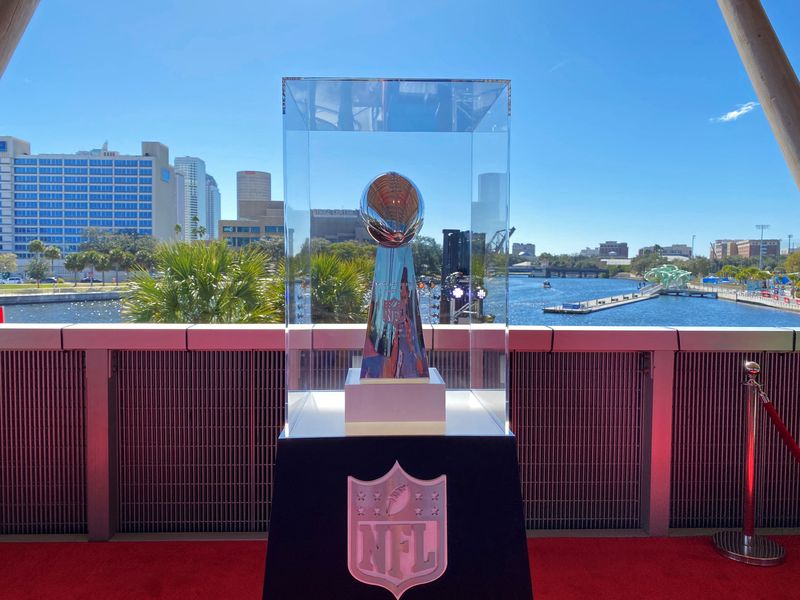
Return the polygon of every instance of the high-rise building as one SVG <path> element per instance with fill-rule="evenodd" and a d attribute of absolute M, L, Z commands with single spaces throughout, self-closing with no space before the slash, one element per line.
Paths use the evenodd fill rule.
<path fill-rule="evenodd" d="M 208 209 L 206 191 L 206 166 L 204 161 L 199 158 L 186 156 L 175 158 L 175 170 L 181 173 L 184 177 L 184 214 L 183 227 L 184 239 L 189 242 L 198 238 L 198 228 L 203 227 L 208 233 Z"/>
<path fill-rule="evenodd" d="M 185 240 L 185 234 L 184 230 L 185 224 L 185 178 L 183 174 L 176 170 L 174 174 L 175 178 L 176 208 L 176 212 L 173 216 L 175 225 L 173 229 L 176 239 Z"/>
<path fill-rule="evenodd" d="M 249 218 L 247 215 L 248 203 L 259 203 L 268 202 L 272 200 L 271 193 L 271 174 L 268 172 L 256 171 L 237 171 L 237 205 L 240 209 L 244 208 L 244 214 L 239 214 L 237 218 Z"/>
<path fill-rule="evenodd" d="M 245 246 L 264 238 L 282 238 L 284 233 L 284 202 L 271 200 L 271 177 L 269 173 L 254 171 L 238 171 L 237 176 L 237 220 L 219 220 L 219 228 L 220 238 L 226 240 L 229 245 L 236 247 Z"/>
<path fill-rule="evenodd" d="M 206 174 L 207 217 L 207 239 L 219 239 L 219 222 L 221 214 L 221 196 L 216 182 L 212 175 Z"/>
<path fill-rule="evenodd" d="M 107 143 L 100 149 L 69 154 L 52 154 L 30 155 L 30 143 L 16 138 L 2 136 L 0 144 L 0 251 L 14 253 L 24 261 L 30 258 L 27 249 L 28 243 L 35 239 L 60 248 L 63 254 L 77 252 L 84 229 L 94 227 L 114 232 L 129 231 L 168 240 L 174 234 L 174 217 L 176 210 L 174 171 L 169 164 L 169 148 L 157 142 L 142 142 L 141 154 L 127 156 L 108 149 Z"/>

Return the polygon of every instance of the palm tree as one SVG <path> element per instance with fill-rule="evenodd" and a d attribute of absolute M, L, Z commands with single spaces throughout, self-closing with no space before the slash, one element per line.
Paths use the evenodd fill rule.
<path fill-rule="evenodd" d="M 77 286 L 77 275 L 86 265 L 86 256 L 82 253 L 72 253 L 74 254 L 67 255 L 64 260 L 64 264 L 65 268 L 74 274 L 74 286 Z"/>
<path fill-rule="evenodd" d="M 41 253 L 45 251 L 45 244 L 40 240 L 36 239 L 29 242 L 28 247 L 28 253 L 33 254 L 38 258 Z"/>
<path fill-rule="evenodd" d="M 201 225 L 196 228 L 196 231 L 198 239 L 203 239 L 205 236 L 207 232 L 206 228 Z"/>
<path fill-rule="evenodd" d="M 359 323 L 365 321 L 368 306 L 367 297 L 370 287 L 372 264 L 365 260 L 341 260 L 330 254 L 314 254 L 311 260 L 311 302 L 312 322 L 317 323 Z"/>
<path fill-rule="evenodd" d="M 108 255 L 110 266 L 114 269 L 115 273 L 115 282 L 118 286 L 119 282 L 119 271 L 125 260 L 126 252 L 122 248 L 116 247 L 112 248 Z"/>
<path fill-rule="evenodd" d="M 54 260 L 62 258 L 62 253 L 59 247 L 53 246 L 48 246 L 44 249 L 43 254 L 45 258 L 51 260 L 51 271 L 55 277 L 54 266 Z"/>
<path fill-rule="evenodd" d="M 190 220 L 191 220 L 191 228 L 190 232 L 193 238 L 197 238 L 197 230 L 199 222 L 199 218 L 197 215 L 193 215 Z"/>
<path fill-rule="evenodd" d="M 90 287 L 93 287 L 95 276 L 96 264 L 102 260 L 102 255 L 98 252 L 94 250 L 89 250 L 83 253 L 85 262 L 84 266 L 91 266 L 90 281 Z"/>
<path fill-rule="evenodd" d="M 234 250 L 223 241 L 214 241 L 208 244 L 179 243 L 162 245 L 157 248 L 155 256 L 156 270 L 164 274 L 157 279 L 142 270 L 132 275 L 132 294 L 123 300 L 123 313 L 128 320 L 136 322 L 181 323 L 258 323 L 281 322 L 283 318 L 283 292 L 278 301 L 267 291 L 267 287 L 277 279 L 274 275 L 270 278 L 266 268 L 267 262 L 262 251 L 255 246 Z M 279 279 L 280 287 L 283 290 L 283 280 Z"/>
<path fill-rule="evenodd" d="M 179 223 L 174 226 L 174 230 L 176 237 L 176 239 L 180 239 L 182 231 L 182 227 Z"/>
<path fill-rule="evenodd" d="M 101 272 L 102 278 L 102 286 L 105 286 L 105 278 L 106 272 L 112 268 L 111 257 L 107 254 L 98 253 L 98 258 L 95 263 L 95 268 Z"/>

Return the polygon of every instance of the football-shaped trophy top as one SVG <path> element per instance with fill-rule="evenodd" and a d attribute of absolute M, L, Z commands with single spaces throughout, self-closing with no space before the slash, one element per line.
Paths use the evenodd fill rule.
<path fill-rule="evenodd" d="M 360 206 L 361 217 L 370 236 L 381 246 L 395 248 L 410 243 L 422 226 L 424 209 L 422 197 L 414 183 L 407 178 L 395 172 L 387 172 L 376 177 L 367 186 L 362 195 Z"/>

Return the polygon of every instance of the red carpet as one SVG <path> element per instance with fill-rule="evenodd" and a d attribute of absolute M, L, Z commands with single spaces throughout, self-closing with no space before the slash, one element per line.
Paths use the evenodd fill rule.
<path fill-rule="evenodd" d="M 230 599 L 255 600 L 260 597 L 266 545 L 262 542 L 130 542 L 106 543 L 0 543 L 0 598 L 5 599 Z M 715 553 L 706 537 L 658 539 L 638 538 L 566 538 L 532 539 L 529 543 L 536 600 L 608 599 L 623 600 L 759 599 L 782 600 L 800 600 L 800 536 L 774 538 L 786 546 L 788 558 L 783 565 L 773 568 L 747 567 L 722 558 Z"/>

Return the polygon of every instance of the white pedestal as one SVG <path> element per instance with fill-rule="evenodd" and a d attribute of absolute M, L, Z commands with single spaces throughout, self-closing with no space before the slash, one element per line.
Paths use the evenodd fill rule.
<path fill-rule="evenodd" d="M 380 380 L 360 379 L 360 370 L 354 367 L 348 371 L 345 387 L 345 424 L 348 433 L 366 433 L 379 435 L 383 433 L 397 434 L 399 429 L 407 433 L 421 433 L 440 434 L 444 432 L 444 425 L 446 418 L 446 386 L 437 369 L 429 368 L 429 382 L 407 382 L 400 380 Z"/>

